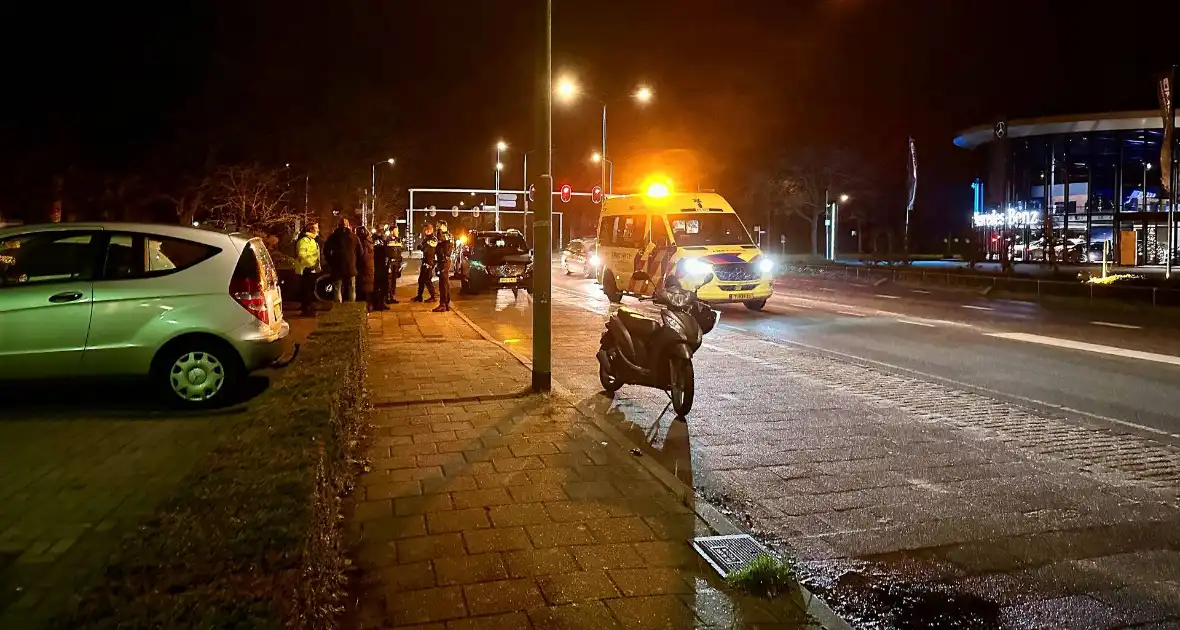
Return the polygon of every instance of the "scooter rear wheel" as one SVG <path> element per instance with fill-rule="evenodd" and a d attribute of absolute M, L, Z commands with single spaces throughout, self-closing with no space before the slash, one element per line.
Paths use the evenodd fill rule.
<path fill-rule="evenodd" d="M 613 393 L 619 390 L 624 384 L 621 378 L 616 375 L 612 374 L 608 368 L 600 364 L 599 369 L 600 384 L 605 392 L 609 393 Z"/>
<path fill-rule="evenodd" d="M 678 358 L 671 358 L 669 368 L 669 373 L 671 385 L 670 392 L 672 406 L 677 415 L 682 417 L 687 415 L 691 409 L 693 403 L 695 384 L 693 366 L 690 359 Z"/>

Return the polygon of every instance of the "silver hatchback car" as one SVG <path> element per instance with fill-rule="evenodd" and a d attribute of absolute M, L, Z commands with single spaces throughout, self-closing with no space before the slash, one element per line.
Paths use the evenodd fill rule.
<path fill-rule="evenodd" d="M 224 403 L 250 372 L 273 364 L 281 356 L 290 325 L 283 319 L 281 295 L 273 263 L 260 238 L 169 225 L 104 223 L 64 223 L 0 229 L 0 380 L 83 377 L 148 376 L 167 397 L 186 406 L 204 406 Z"/>

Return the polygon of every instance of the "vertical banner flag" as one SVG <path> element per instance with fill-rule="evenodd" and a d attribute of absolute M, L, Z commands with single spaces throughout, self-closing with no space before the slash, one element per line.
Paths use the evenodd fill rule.
<path fill-rule="evenodd" d="M 1162 186 L 1170 193 L 1172 168 L 1175 119 L 1173 97 L 1173 83 L 1174 77 L 1170 74 L 1159 80 L 1158 91 L 1163 127 L 1163 140 L 1161 148 L 1160 169 Z"/>
<path fill-rule="evenodd" d="M 908 180 L 908 194 L 907 213 L 913 210 L 916 198 L 917 176 L 917 164 L 914 139 L 910 136 L 909 141 Z"/>

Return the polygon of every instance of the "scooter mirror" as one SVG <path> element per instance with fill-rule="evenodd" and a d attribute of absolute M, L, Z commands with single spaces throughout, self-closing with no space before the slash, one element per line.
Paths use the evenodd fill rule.
<path fill-rule="evenodd" d="M 714 275 L 713 273 L 709 273 L 704 276 L 701 285 L 707 284 L 713 280 L 714 279 Z"/>

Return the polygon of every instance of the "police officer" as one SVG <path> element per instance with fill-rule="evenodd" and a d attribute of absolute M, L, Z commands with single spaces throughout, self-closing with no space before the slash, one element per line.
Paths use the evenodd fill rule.
<path fill-rule="evenodd" d="M 439 220 L 438 225 L 438 243 L 435 250 L 436 269 L 439 279 L 439 305 L 432 312 L 446 312 L 450 310 L 450 280 L 452 264 L 451 257 L 454 246 L 454 240 L 448 229 L 447 222 Z"/>
<path fill-rule="evenodd" d="M 433 273 L 435 265 L 435 250 L 438 244 L 438 240 L 434 235 L 434 230 L 432 224 L 426 224 L 422 237 L 417 248 L 422 252 L 422 261 L 419 273 L 417 295 L 410 301 L 417 302 L 433 302 L 437 299 L 433 283 Z M 423 294 L 427 289 L 430 295 L 429 299 L 423 300 Z"/>
<path fill-rule="evenodd" d="M 396 232 L 392 232 L 387 228 L 383 233 L 379 233 L 374 241 L 374 288 L 370 295 L 370 308 L 374 311 L 383 311 L 388 310 L 387 305 L 391 303 L 396 304 L 397 300 L 393 298 L 393 287 L 396 281 L 395 276 L 396 270 L 394 258 L 395 254 L 400 257 L 400 245 L 397 240 Z"/>

